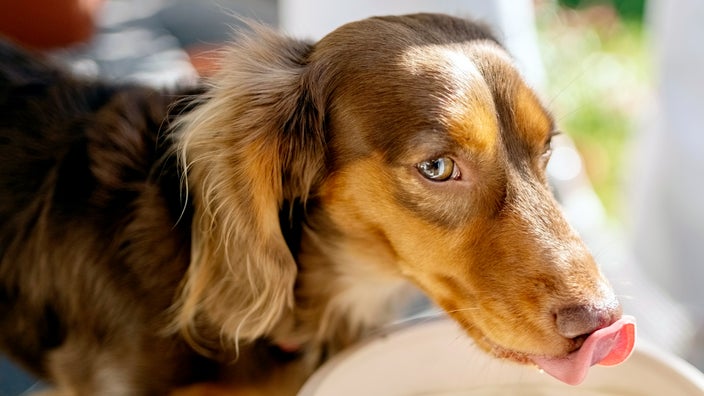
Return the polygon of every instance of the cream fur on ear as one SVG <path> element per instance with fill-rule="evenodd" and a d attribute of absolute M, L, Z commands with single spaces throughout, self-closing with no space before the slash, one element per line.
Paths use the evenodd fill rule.
<path fill-rule="evenodd" d="M 283 37 L 268 28 L 251 24 L 251 32 L 242 34 L 224 56 L 219 74 L 214 77 L 212 86 L 200 105 L 178 122 L 180 154 L 188 184 L 188 193 L 194 207 L 191 261 L 177 306 L 176 324 L 192 343 L 202 346 L 206 342 L 204 329 L 217 331 L 222 341 L 249 341 L 265 335 L 294 307 L 293 290 L 298 268 L 280 230 L 279 213 L 285 200 L 305 199 L 324 162 L 322 120 L 305 88 L 306 59 L 311 49 L 310 44 Z"/>

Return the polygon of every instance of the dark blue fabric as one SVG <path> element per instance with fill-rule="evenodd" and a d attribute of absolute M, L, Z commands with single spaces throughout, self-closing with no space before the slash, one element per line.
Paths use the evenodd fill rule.
<path fill-rule="evenodd" d="M 0 356 L 0 396 L 18 396 L 30 389 L 37 389 L 38 385 L 38 381 L 8 361 L 8 360 Z"/>

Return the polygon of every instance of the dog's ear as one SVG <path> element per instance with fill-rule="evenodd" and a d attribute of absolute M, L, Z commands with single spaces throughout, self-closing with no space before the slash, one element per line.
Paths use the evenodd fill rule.
<path fill-rule="evenodd" d="M 202 330 L 216 331 L 215 336 L 235 341 L 252 340 L 267 334 L 293 305 L 293 290 L 298 268 L 282 234 L 279 213 L 285 201 L 305 200 L 324 163 L 324 142 L 321 113 L 306 83 L 307 58 L 312 49 L 310 44 L 283 37 L 262 26 L 250 26 L 252 32 L 243 34 L 222 58 L 221 71 L 213 78 L 215 82 L 201 103 L 178 123 L 181 158 L 188 184 L 188 194 L 194 208 L 191 261 L 184 281 L 178 306 L 177 325 L 195 344 L 203 344 Z"/>

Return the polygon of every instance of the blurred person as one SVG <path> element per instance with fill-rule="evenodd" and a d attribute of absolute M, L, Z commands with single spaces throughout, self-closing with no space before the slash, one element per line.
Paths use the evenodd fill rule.
<path fill-rule="evenodd" d="M 0 0 L 0 34 L 24 46 L 41 50 L 47 50 L 74 45 L 89 41 L 95 30 L 95 20 L 105 0 L 24 0 L 20 1 L 6 0 Z"/>
<path fill-rule="evenodd" d="M 217 62 L 216 50 L 230 40 L 233 27 L 241 23 L 235 16 L 244 16 L 272 25 L 276 24 L 276 0 L 36 0 L 18 1 L 0 0 L 0 34 L 23 46 L 41 51 L 64 64 L 78 74 L 124 82 L 135 82 L 157 87 L 192 84 L 201 76 L 206 76 L 212 73 Z"/>
<path fill-rule="evenodd" d="M 637 138 L 632 176 L 630 227 L 634 253 L 639 263 L 648 275 L 684 306 L 697 324 L 698 334 L 693 344 L 684 350 L 683 355 L 700 368 L 704 370 L 704 206 L 701 202 L 704 196 L 704 112 L 704 74 L 704 46 L 700 40 L 704 35 L 704 3 L 700 0 L 681 0 L 677 1 L 651 0 L 648 5 L 648 15 L 652 30 L 656 82 L 655 111 L 649 113 Z M 664 321 L 663 326 L 672 325 Z"/>

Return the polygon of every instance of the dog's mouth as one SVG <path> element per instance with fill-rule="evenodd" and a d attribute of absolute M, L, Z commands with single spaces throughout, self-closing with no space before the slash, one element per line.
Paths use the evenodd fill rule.
<path fill-rule="evenodd" d="M 577 385 L 584 381 L 590 367 L 597 364 L 607 366 L 620 364 L 628 358 L 634 349 L 636 333 L 635 319 L 631 316 L 626 315 L 607 327 L 597 330 L 585 338 L 581 346 L 576 350 L 564 356 L 542 356 L 513 351 L 494 344 L 489 341 L 484 341 L 491 345 L 489 349 L 492 354 L 498 357 L 525 364 L 534 364 L 542 370 L 559 380 L 570 385 Z"/>

